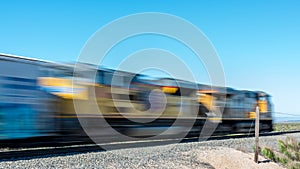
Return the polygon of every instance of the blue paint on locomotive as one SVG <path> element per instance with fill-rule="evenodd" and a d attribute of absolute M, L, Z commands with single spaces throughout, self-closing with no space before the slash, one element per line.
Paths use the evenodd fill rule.
<path fill-rule="evenodd" d="M 7 105 L 6 103 L 6 105 L 0 107 L 0 115 L 1 125 L 0 140 L 7 139 L 16 139 L 32 137 L 38 136 L 40 135 L 39 131 L 37 127 L 37 111 L 36 111 L 28 105 L 18 104 L 13 104 Z"/>

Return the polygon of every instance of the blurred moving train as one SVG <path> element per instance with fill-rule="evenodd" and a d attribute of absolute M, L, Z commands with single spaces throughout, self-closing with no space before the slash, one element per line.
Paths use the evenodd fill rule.
<path fill-rule="evenodd" d="M 170 78 L 153 78 L 140 74 L 101 68 L 97 69 L 93 65 L 79 64 L 80 71 L 74 71 L 74 64 L 63 64 L 4 54 L 0 54 L 0 140 L 15 139 L 49 136 L 86 136 L 81 123 L 78 119 L 82 119 L 89 124 L 83 127 L 93 127 L 98 126 L 96 133 L 108 126 L 102 125 L 98 119 L 103 119 L 118 132 L 131 136 L 148 136 L 160 133 L 171 127 L 175 130 L 185 126 L 192 126 L 190 133 L 194 132 L 199 134 L 205 122 L 219 123 L 215 132 L 227 133 L 252 132 L 256 106 L 258 105 L 260 110 L 260 131 L 272 131 L 272 106 L 269 94 L 261 91 L 248 91 L 204 85 Z M 99 110 L 91 109 L 91 99 Z M 76 109 L 74 103 L 81 106 Z M 99 133 L 109 135 L 110 133 L 101 132 Z M 179 118 L 179 123 L 174 124 Z"/>

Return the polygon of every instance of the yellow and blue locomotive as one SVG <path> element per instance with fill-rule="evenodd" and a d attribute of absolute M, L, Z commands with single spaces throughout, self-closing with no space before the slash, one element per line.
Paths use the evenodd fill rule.
<path fill-rule="evenodd" d="M 95 135 L 111 135 L 105 128 L 112 127 L 117 131 L 129 136 L 149 136 L 158 134 L 168 130 L 165 134 L 174 134 L 182 132 L 199 133 L 205 122 L 218 123 L 217 132 L 227 133 L 252 132 L 256 106 L 259 106 L 261 131 L 272 131 L 272 106 L 269 94 L 261 91 L 252 91 L 236 90 L 231 88 L 211 86 L 170 78 L 154 78 L 139 74 L 96 67 L 92 65 L 80 64 L 80 71 L 74 71 L 74 65 L 56 63 L 2 54 L 0 60 L 0 140 L 9 139 L 39 137 L 53 135 L 76 136 L 86 136 L 86 128 L 93 130 Z M 102 122 L 105 122 L 111 126 L 105 126 Z M 95 72 L 93 77 L 89 76 Z"/>

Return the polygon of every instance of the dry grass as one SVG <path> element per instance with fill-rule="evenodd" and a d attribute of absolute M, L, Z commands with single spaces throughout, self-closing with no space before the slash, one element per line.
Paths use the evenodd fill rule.
<path fill-rule="evenodd" d="M 300 123 L 275 123 L 273 126 L 274 131 L 289 131 L 296 130 L 300 130 Z"/>
<path fill-rule="evenodd" d="M 290 169 L 299 169 L 300 167 L 300 142 L 296 142 L 298 141 L 294 138 L 292 137 L 287 137 L 285 141 L 280 140 L 278 141 L 279 151 L 276 151 L 271 148 L 265 147 L 261 149 L 260 150 L 260 154 L 261 154 L 265 157 L 277 163 L 280 163 L 286 167 Z"/>

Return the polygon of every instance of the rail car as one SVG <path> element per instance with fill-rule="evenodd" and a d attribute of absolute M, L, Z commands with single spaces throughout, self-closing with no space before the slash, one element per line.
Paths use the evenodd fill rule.
<path fill-rule="evenodd" d="M 37 80 L 41 76 L 40 69 L 46 62 L 38 60 L 22 57 L 0 54 L 0 140 L 9 139 L 17 139 L 24 138 L 45 136 L 53 134 L 56 132 L 56 123 L 53 110 L 49 103 L 55 100 L 53 96 L 47 92 L 40 90 Z"/>
<path fill-rule="evenodd" d="M 139 74 L 96 67 L 92 65 L 80 64 L 80 71 L 74 71 L 74 65 L 57 63 L 7 55 L 0 55 L 0 140 L 9 139 L 37 137 L 55 135 L 74 137 L 96 136 L 102 137 L 113 135 L 108 128 L 112 128 L 117 132 L 127 136 L 137 137 L 159 135 L 177 135 L 181 133 L 199 133 L 206 122 L 219 123 L 215 132 L 227 133 L 252 132 L 256 105 L 260 108 L 260 131 L 272 131 L 272 113 L 273 109 L 270 95 L 261 91 L 245 91 L 199 84 L 171 78 L 154 78 Z"/>

